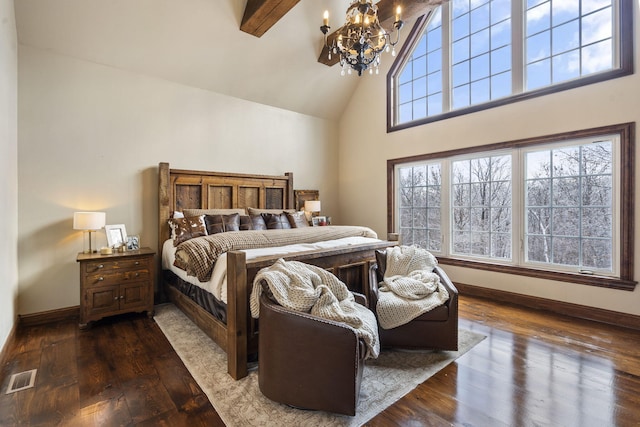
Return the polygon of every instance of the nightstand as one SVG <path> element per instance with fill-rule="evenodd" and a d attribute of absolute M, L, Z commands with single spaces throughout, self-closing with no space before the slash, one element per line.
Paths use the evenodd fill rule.
<path fill-rule="evenodd" d="M 77 260 L 80 264 L 80 329 L 86 328 L 91 321 L 95 321 L 107 316 L 131 312 L 141 312 L 146 311 L 149 317 L 153 317 L 154 275 L 155 268 L 154 259 L 155 251 L 149 248 L 142 248 L 138 250 L 132 250 L 105 255 L 98 253 L 78 253 Z"/>

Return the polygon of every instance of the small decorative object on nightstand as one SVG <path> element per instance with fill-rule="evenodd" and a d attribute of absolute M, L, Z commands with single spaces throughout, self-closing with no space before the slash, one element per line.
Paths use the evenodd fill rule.
<path fill-rule="evenodd" d="M 90 322 L 108 316 L 131 312 L 141 312 L 146 311 L 149 317 L 153 317 L 154 277 L 155 266 L 154 259 L 155 252 L 149 248 L 142 248 L 138 250 L 109 254 L 92 253 L 92 254 L 78 253 L 77 260 L 80 264 L 80 329 L 86 328 Z"/>

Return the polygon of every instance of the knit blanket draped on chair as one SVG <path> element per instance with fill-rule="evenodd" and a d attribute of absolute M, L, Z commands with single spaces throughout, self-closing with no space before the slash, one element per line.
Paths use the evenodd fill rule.
<path fill-rule="evenodd" d="M 254 280 L 250 303 L 251 314 L 255 318 L 259 318 L 259 299 L 262 292 L 261 279 L 267 283 L 274 298 L 279 304 L 288 309 L 305 313 L 346 324 L 354 329 L 358 337 L 363 339 L 368 349 L 367 358 L 377 358 L 380 350 L 380 345 L 375 315 L 367 308 L 355 302 L 353 294 L 348 290 L 347 286 L 331 273 L 321 268 L 300 262 L 279 259 L 276 263 L 259 271 Z"/>
<path fill-rule="evenodd" d="M 427 250 L 414 246 L 395 246 L 386 250 L 386 269 L 383 281 L 379 286 L 378 301 L 376 309 L 380 326 L 384 329 L 391 329 L 407 323 L 425 313 L 445 303 L 450 295 L 441 283 L 438 275 L 432 272 L 437 263 L 436 258 Z"/>

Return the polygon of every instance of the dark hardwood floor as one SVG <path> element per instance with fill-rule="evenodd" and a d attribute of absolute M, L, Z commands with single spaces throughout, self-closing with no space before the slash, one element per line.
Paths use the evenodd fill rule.
<path fill-rule="evenodd" d="M 584 426 L 640 426 L 640 332 L 461 295 L 460 300 L 460 327 L 487 335 L 485 340 L 369 422 L 370 426 Z M 91 330 L 80 332 L 76 322 L 68 321 L 52 325 L 24 327 L 17 331 L 15 347 L 10 351 L 9 362 L 3 366 L 0 379 L 0 426 L 31 425 L 112 426 L 125 425 L 174 426 L 223 425 L 221 420 L 154 322 L 143 315 L 128 315 L 99 321 Z M 11 374 L 38 368 L 36 387 L 9 395 L 5 394 Z"/>

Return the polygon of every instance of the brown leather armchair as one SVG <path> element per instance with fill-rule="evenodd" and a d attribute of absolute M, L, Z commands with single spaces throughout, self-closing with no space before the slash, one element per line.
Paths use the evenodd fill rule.
<path fill-rule="evenodd" d="M 441 282 L 449 293 L 449 298 L 445 304 L 425 313 L 408 323 L 392 329 L 384 329 L 379 327 L 379 335 L 381 346 L 386 348 L 391 347 L 415 349 L 422 348 L 444 350 L 458 350 L 458 291 L 446 274 L 438 265 L 433 271 L 440 276 Z M 378 298 L 378 283 L 383 280 L 386 267 L 386 253 L 382 251 L 376 251 L 376 258 L 377 264 L 372 265 L 370 272 L 370 284 L 369 307 L 375 314 Z"/>
<path fill-rule="evenodd" d="M 320 410 L 354 416 L 358 401 L 366 351 L 366 343 L 357 337 L 354 330 L 348 325 L 284 308 L 264 293 L 260 297 L 259 337 L 259 387 L 262 393 L 271 400 L 302 409 Z M 366 306 L 365 295 L 355 294 L 357 302 Z"/>

